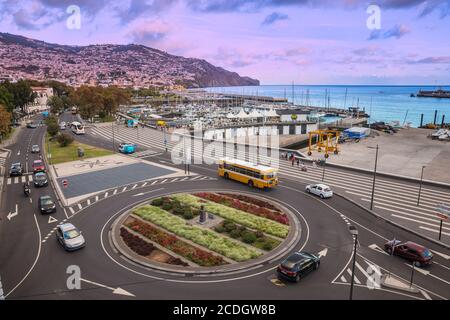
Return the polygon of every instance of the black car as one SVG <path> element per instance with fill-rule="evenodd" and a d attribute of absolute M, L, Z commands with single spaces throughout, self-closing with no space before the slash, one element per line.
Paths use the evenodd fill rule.
<path fill-rule="evenodd" d="M 15 176 L 21 176 L 23 173 L 23 168 L 21 164 L 22 163 L 13 163 L 10 168 L 10 169 L 9 173 L 10 177 Z"/>
<path fill-rule="evenodd" d="M 55 203 L 50 196 L 40 196 L 38 202 L 38 207 L 41 213 L 43 214 L 47 213 L 51 213 L 56 212 L 56 205 Z"/>
<path fill-rule="evenodd" d="M 307 274 L 314 270 L 318 269 L 320 265 L 320 257 L 309 253 L 303 252 L 296 252 L 283 261 L 278 267 L 277 270 L 278 277 L 284 279 L 297 282 Z"/>
<path fill-rule="evenodd" d="M 37 187 L 43 187 L 48 186 L 48 180 L 46 174 L 43 172 L 39 172 L 35 173 L 33 178 L 34 186 Z"/>

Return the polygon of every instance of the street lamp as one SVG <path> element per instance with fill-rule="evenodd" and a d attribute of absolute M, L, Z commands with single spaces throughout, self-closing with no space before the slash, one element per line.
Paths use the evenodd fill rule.
<path fill-rule="evenodd" d="M 324 158 L 323 165 L 322 178 L 322 182 L 324 182 L 325 172 L 326 158 Z"/>
<path fill-rule="evenodd" d="M 353 225 L 349 226 L 349 230 L 350 232 L 354 238 L 353 260 L 352 269 L 351 284 L 350 291 L 350 295 L 349 299 L 352 300 L 353 298 L 354 277 L 355 273 L 356 255 L 357 246 L 358 240 L 357 241 L 358 235 L 358 231 L 355 226 L 351 226 Z"/>
<path fill-rule="evenodd" d="M 377 143 L 375 150 L 376 148 L 375 162 L 373 176 L 373 181 L 372 192 L 371 197 L 370 210 L 373 210 L 374 196 L 375 188 L 376 176 L 377 168 L 378 154 L 379 146 Z M 372 149 L 374 148 L 372 147 L 367 147 Z"/>
<path fill-rule="evenodd" d="M 114 120 L 112 123 L 112 141 L 113 153 L 115 153 L 115 143 L 114 128 Z"/>
<path fill-rule="evenodd" d="M 419 189 L 418 193 L 417 206 L 419 206 L 421 194 L 422 185 L 423 181 L 424 168 L 427 166 L 423 165 L 422 168 L 421 173 L 421 177 L 420 182 Z"/>

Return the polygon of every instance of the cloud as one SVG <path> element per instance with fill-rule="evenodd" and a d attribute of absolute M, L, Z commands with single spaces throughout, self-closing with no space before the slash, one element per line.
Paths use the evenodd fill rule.
<path fill-rule="evenodd" d="M 396 25 L 390 29 L 384 32 L 380 30 L 373 30 L 370 35 L 368 39 L 368 40 L 385 39 L 394 38 L 399 39 L 410 32 L 409 28 L 403 25 L 398 25 L 399 24 Z"/>
<path fill-rule="evenodd" d="M 289 18 L 287 14 L 285 14 L 277 12 L 274 12 L 270 14 L 266 16 L 266 17 L 262 23 L 262 25 L 270 25 L 278 21 L 285 20 L 286 20 Z"/>
<path fill-rule="evenodd" d="M 414 64 L 450 64 L 450 56 L 437 56 L 433 57 L 428 57 L 416 60 L 411 60 L 407 63 Z"/>
<path fill-rule="evenodd" d="M 31 30 L 39 30 L 44 28 L 58 21 L 62 18 L 62 14 L 51 9 L 45 7 L 41 2 L 37 1 L 29 1 L 26 6 L 15 10 L 11 8 L 6 10 L 12 10 L 8 12 L 12 17 L 13 21 L 18 29 Z"/>
<path fill-rule="evenodd" d="M 164 39 L 170 31 L 170 27 L 167 23 L 162 20 L 158 19 L 159 20 L 146 20 L 138 22 L 132 27 L 129 33 L 129 37 L 133 39 L 133 42 L 140 44 L 151 45 Z"/>
<path fill-rule="evenodd" d="M 377 55 L 382 54 L 382 51 L 376 46 L 369 46 L 365 47 L 353 50 L 352 53 L 358 56 L 373 56 Z"/>
<path fill-rule="evenodd" d="M 144 15 L 148 15 L 158 13 L 170 8 L 175 3 L 179 1 L 177 0 L 130 0 L 127 5 L 121 7 L 116 9 L 116 10 L 121 21 L 124 24 L 131 22 L 140 17 Z"/>

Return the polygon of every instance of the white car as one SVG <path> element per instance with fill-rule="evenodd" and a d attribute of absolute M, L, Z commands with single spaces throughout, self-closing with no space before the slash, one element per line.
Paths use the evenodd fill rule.
<path fill-rule="evenodd" d="M 63 246 L 66 251 L 74 251 L 82 248 L 85 246 L 86 242 L 82 234 L 73 224 L 69 223 L 65 223 L 58 226 L 56 232 L 56 237 L 59 243 Z"/>
<path fill-rule="evenodd" d="M 307 185 L 305 189 L 306 192 L 309 193 L 314 194 L 321 197 L 322 199 L 326 198 L 330 198 L 333 196 L 333 192 L 329 186 L 322 184 L 315 184 L 311 185 Z"/>

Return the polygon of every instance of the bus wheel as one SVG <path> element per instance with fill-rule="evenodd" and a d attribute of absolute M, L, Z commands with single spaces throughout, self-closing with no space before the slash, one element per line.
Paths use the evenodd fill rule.
<path fill-rule="evenodd" d="M 224 176 L 225 179 L 229 179 L 229 177 L 228 173 L 225 173 Z"/>
<path fill-rule="evenodd" d="M 253 181 L 251 180 L 248 181 L 248 186 L 251 187 L 255 186 L 254 185 Z"/>

